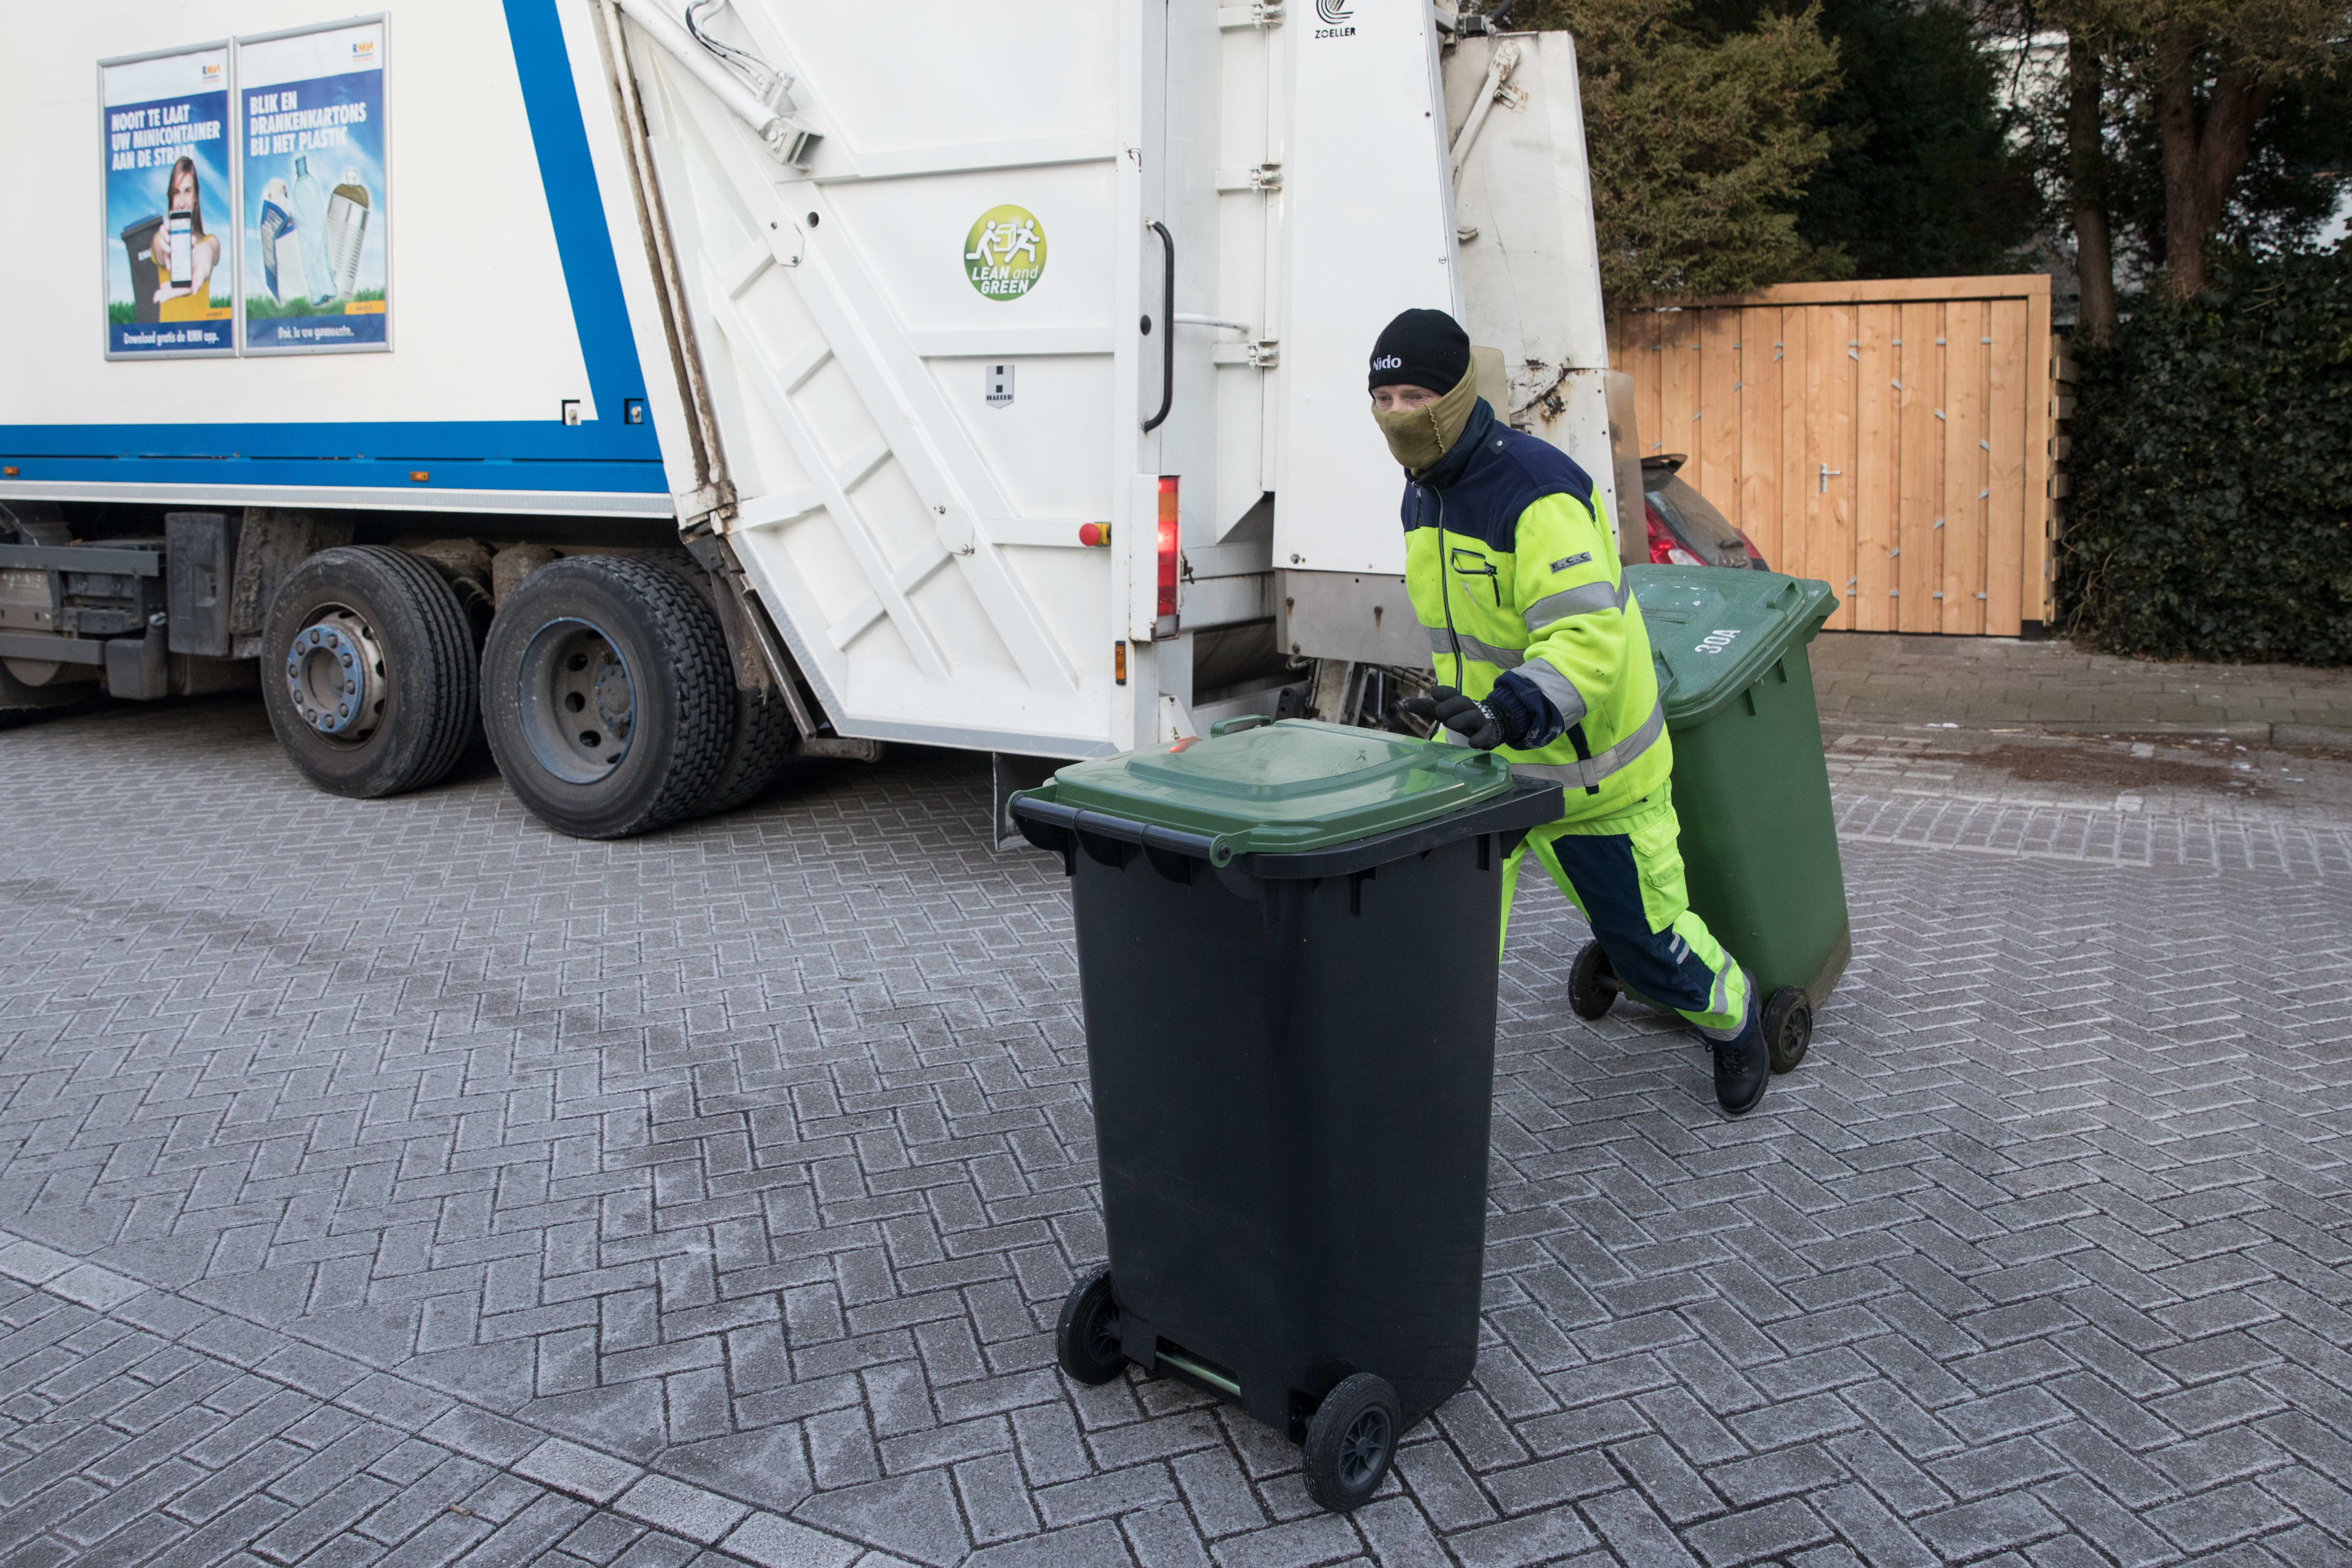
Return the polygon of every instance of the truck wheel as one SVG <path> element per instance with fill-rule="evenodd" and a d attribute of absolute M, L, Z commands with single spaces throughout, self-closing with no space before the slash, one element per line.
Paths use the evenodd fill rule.
<path fill-rule="evenodd" d="M 1074 1381 L 1086 1385 L 1099 1385 L 1116 1377 L 1127 1363 L 1119 1335 L 1119 1315 L 1112 1291 L 1108 1267 L 1099 1267 L 1080 1278 L 1066 1294 L 1055 1328 L 1056 1362 Z"/>
<path fill-rule="evenodd" d="M 1306 1488 L 1312 1499 L 1328 1510 L 1346 1512 L 1370 1500 L 1385 1477 L 1394 1455 L 1402 1415 L 1393 1390 L 1381 1377 L 1360 1372 L 1342 1379 L 1325 1397 L 1309 1420 L 1303 1447 Z"/>
<path fill-rule="evenodd" d="M 467 743 L 478 705 L 477 659 L 465 610 L 449 584 L 430 567 L 397 549 L 345 545 L 310 555 L 287 574 L 272 599 L 265 638 L 262 684 L 268 713 L 280 745 L 299 770 L 321 789 L 350 796 L 378 799 L 437 782 L 457 763 Z"/>
<path fill-rule="evenodd" d="M 0 729 L 26 721 L 37 713 L 71 704 L 93 702 L 104 694 L 96 681 L 58 679 L 68 672 L 51 662 L 0 660 Z M 40 679 L 39 685 L 19 679 L 19 668 L 31 670 Z M 73 673 L 79 675 L 82 667 L 78 667 Z"/>
<path fill-rule="evenodd" d="M 590 555 L 562 559 L 535 571 L 510 592 L 493 621 L 484 651 L 483 721 L 491 751 L 507 783 L 527 809 L 556 830 L 579 838 L 611 839 L 653 831 L 694 813 L 708 799 L 726 761 L 734 717 L 734 687 L 720 629 L 707 604 L 686 583 L 656 565 L 625 557 Z"/>
<path fill-rule="evenodd" d="M 717 816 L 751 803 L 772 786 L 794 750 L 798 733 L 783 701 L 772 693 L 737 688 L 734 692 L 735 713 L 727 756 L 706 800 L 694 816 Z"/>

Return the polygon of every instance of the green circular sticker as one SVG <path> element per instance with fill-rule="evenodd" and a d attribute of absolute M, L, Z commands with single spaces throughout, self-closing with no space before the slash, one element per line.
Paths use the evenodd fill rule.
<path fill-rule="evenodd" d="M 967 237 L 963 266 L 973 287 L 983 296 L 999 300 L 1016 299 L 1029 291 L 1040 278 L 1045 263 L 1047 244 L 1038 219 L 1025 208 L 1011 205 L 992 207 L 973 223 Z"/>

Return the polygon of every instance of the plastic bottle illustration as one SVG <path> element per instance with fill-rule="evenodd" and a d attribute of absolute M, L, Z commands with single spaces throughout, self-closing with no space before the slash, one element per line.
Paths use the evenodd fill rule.
<path fill-rule="evenodd" d="M 265 282 L 273 299 L 280 304 L 303 297 L 307 292 L 301 250 L 301 235 L 292 214 L 292 197 L 284 180 L 272 177 L 263 189 L 258 226 Z"/>
<path fill-rule="evenodd" d="M 335 281 L 329 261 L 326 241 L 327 195 L 323 186 L 311 173 L 307 154 L 295 157 L 292 193 L 294 227 L 304 279 L 315 291 L 310 294 L 310 302 L 316 307 L 335 298 Z"/>
<path fill-rule="evenodd" d="M 372 208 L 371 199 L 357 170 L 347 168 L 327 204 L 326 215 L 326 241 L 333 290 L 337 296 L 348 298 L 354 293 Z"/>

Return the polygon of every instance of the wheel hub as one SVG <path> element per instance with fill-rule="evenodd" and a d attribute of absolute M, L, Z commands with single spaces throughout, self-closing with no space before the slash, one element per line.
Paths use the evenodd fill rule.
<path fill-rule="evenodd" d="M 1386 1457 L 1391 1436 L 1390 1422 L 1385 1412 L 1370 1408 L 1358 1416 L 1343 1437 L 1338 1459 L 1342 1480 L 1351 1490 L 1370 1485 Z"/>
<path fill-rule="evenodd" d="M 284 671 L 289 698 L 298 718 L 321 736 L 355 743 L 371 736 L 380 722 L 388 687 L 382 652 L 368 624 L 353 610 L 338 605 L 324 607 L 291 638 Z"/>
<path fill-rule="evenodd" d="M 632 674 L 617 648 L 598 627 L 585 621 L 562 618 L 541 626 L 527 645 L 520 664 L 517 697 L 521 728 L 536 759 L 556 776 L 572 784 L 592 784 L 609 774 L 627 755 L 634 731 L 636 695 Z"/>

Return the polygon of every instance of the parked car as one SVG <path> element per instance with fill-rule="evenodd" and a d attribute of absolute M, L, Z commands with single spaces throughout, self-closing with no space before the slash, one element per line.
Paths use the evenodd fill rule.
<path fill-rule="evenodd" d="M 1678 476 L 1687 455 L 1666 454 L 1644 458 L 1642 462 L 1650 563 L 1676 563 L 1769 570 L 1768 563 L 1750 539 L 1696 489 Z"/>

